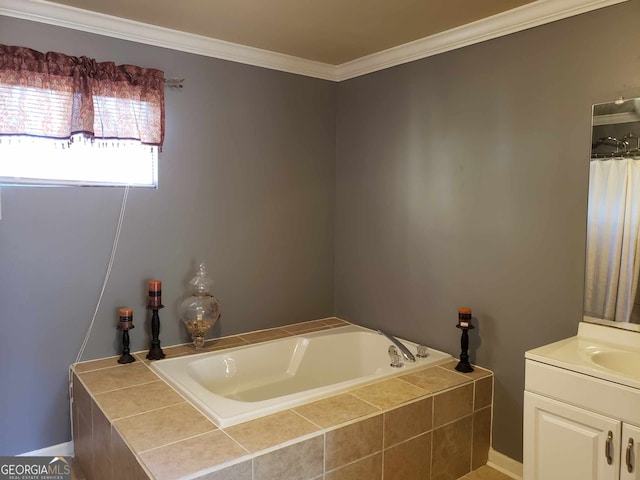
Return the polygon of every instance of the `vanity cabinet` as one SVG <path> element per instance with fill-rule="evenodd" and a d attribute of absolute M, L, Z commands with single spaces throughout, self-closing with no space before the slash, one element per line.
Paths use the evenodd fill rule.
<path fill-rule="evenodd" d="M 524 480 L 640 480 L 640 389 L 596 376 L 597 372 L 571 364 L 572 360 L 567 352 L 571 342 L 559 342 L 544 350 L 545 346 L 527 353 L 524 401 L 524 449 L 523 454 Z"/>
<path fill-rule="evenodd" d="M 524 480 L 617 480 L 624 477 L 620 477 L 622 423 L 620 421 L 538 395 L 525 391 L 524 415 L 525 419 L 525 440 L 527 456 L 524 460 L 525 471 Z"/>

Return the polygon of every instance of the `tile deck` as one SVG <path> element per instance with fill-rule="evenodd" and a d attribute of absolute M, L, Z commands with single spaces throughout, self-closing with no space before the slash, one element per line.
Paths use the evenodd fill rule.
<path fill-rule="evenodd" d="M 390 465 L 406 463 L 407 447 L 416 450 L 409 460 L 417 463 L 412 475 L 421 472 L 432 478 L 458 478 L 462 480 L 505 480 L 510 478 L 484 465 L 489 445 L 493 386 L 493 373 L 480 368 L 468 375 L 455 371 L 456 361 L 427 366 L 411 373 L 381 380 L 371 384 L 257 419 L 222 429 L 212 423 L 149 369 L 147 360 L 124 366 L 116 363 L 117 356 L 74 365 L 74 393 L 78 414 L 74 432 L 101 419 L 106 426 L 92 436 L 101 435 L 115 458 L 108 458 L 112 475 L 107 478 L 118 480 L 116 471 L 123 463 L 121 458 L 134 463 L 136 474 L 130 478 L 154 478 L 162 480 L 195 474 L 210 467 L 225 464 L 230 466 L 206 475 L 207 480 L 245 478 L 253 465 L 253 479 L 272 478 L 282 460 L 298 458 L 297 450 L 302 449 L 308 461 L 297 468 L 305 473 L 304 478 L 316 478 L 317 461 L 326 466 L 317 479 L 343 479 L 365 470 L 373 474 L 385 465 L 380 474 L 392 480 L 400 473 Z M 298 333 L 340 327 L 349 323 L 334 319 L 325 319 L 214 340 L 208 348 L 216 349 L 269 340 Z M 100 457 L 93 452 L 88 463 L 81 457 L 75 462 L 74 479 L 83 480 L 98 475 Z M 175 357 L 192 353 L 185 345 L 165 348 Z M 433 446 L 433 459 L 425 464 L 420 453 L 426 445 Z M 459 447 L 461 462 L 446 458 L 454 447 Z M 470 437 L 471 425 L 481 434 L 482 438 Z M 116 446 L 125 446 L 126 452 L 116 455 Z M 485 452 L 478 457 L 471 449 Z M 89 468 L 83 476 L 78 468 Z M 202 442 L 212 448 L 201 449 Z M 136 354 L 141 361 L 145 352 Z"/>

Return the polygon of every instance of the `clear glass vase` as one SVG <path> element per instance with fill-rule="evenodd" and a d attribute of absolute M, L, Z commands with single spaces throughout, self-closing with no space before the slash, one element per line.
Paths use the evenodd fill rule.
<path fill-rule="evenodd" d="M 188 283 L 191 287 L 192 291 L 191 295 L 182 301 L 179 308 L 180 317 L 191 336 L 195 349 L 199 351 L 203 347 L 207 333 L 220 317 L 220 303 L 211 293 L 212 281 L 208 276 L 204 263 L 200 263 L 197 275 Z"/>

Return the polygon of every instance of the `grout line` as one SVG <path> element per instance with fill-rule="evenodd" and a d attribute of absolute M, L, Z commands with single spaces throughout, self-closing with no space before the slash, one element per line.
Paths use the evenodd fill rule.
<path fill-rule="evenodd" d="M 308 422 L 315 426 L 321 430 L 324 430 L 324 427 L 321 426 L 314 422 L 310 419 L 305 416 L 301 413 L 295 410 L 295 407 L 290 409 L 289 410 L 303 419 Z M 285 411 L 287 410 L 282 410 Z"/>
<path fill-rule="evenodd" d="M 156 411 L 161 409 L 178 405 L 185 402 L 184 397 L 180 401 L 166 405 L 165 406 L 133 414 L 115 418 L 110 418 L 107 414 L 98 403 L 98 402 L 94 400 L 96 404 L 101 410 L 104 415 L 110 423 L 114 423 L 120 420 L 133 417 L 134 416 L 151 412 Z"/>
<path fill-rule="evenodd" d="M 139 455 L 141 455 L 170 446 L 174 445 L 181 442 L 189 440 L 209 434 L 212 432 L 217 430 L 211 430 L 209 431 L 193 435 L 177 440 L 155 447 L 140 451 L 141 452 L 135 452 Z M 246 450 L 244 447 L 240 445 L 245 452 Z M 247 453 L 251 453 L 248 450 Z M 236 443 L 234 439 L 235 444 Z M 121 436 L 122 438 L 122 433 Z"/>
<path fill-rule="evenodd" d="M 438 390 L 432 391 L 426 390 L 425 388 L 411 383 L 398 377 L 394 377 L 408 384 L 422 389 L 426 391 L 430 395 L 434 396 L 439 394 L 446 393 L 457 388 L 467 385 L 472 384 L 474 380 L 471 380 Z"/>
<path fill-rule="evenodd" d="M 252 477 L 253 475 L 253 459 L 248 457 L 246 454 L 210 467 L 206 467 L 191 473 L 180 476 L 178 480 L 197 480 L 208 477 L 210 473 L 216 473 L 248 461 L 252 461 Z M 150 476 L 149 479 L 154 480 L 158 479 L 154 476 Z"/>
<path fill-rule="evenodd" d="M 430 476 L 433 474 L 433 458 L 435 438 L 435 433 L 434 435 L 435 430 L 434 426 L 435 420 L 435 401 L 432 401 L 432 420 L 431 425 L 432 429 L 431 429 L 430 458 L 429 462 L 430 468 L 429 470 Z"/>
<path fill-rule="evenodd" d="M 336 471 L 352 465 L 364 460 L 380 455 L 382 456 L 382 466 L 384 472 L 384 453 L 382 449 L 378 451 L 374 452 L 365 456 L 341 465 L 340 466 L 328 471 L 325 468 L 325 475 Z"/>
<path fill-rule="evenodd" d="M 477 380 L 474 380 L 472 390 L 472 407 L 471 430 L 470 461 L 469 468 L 469 472 L 473 471 L 474 447 L 474 441 L 476 432 L 475 427 L 476 402 Z"/>
<path fill-rule="evenodd" d="M 108 420 L 115 426 L 115 422 L 119 422 L 120 420 L 129 419 L 137 416 L 159 411 L 165 409 L 169 408 L 174 407 L 183 403 L 186 403 L 190 405 L 190 403 L 183 399 L 183 401 L 176 403 L 156 408 L 142 412 L 137 413 L 121 417 L 116 420 Z"/>
<path fill-rule="evenodd" d="M 327 470 L 327 437 L 326 433 L 323 433 L 323 474 L 325 474 L 326 476 Z"/>
<path fill-rule="evenodd" d="M 444 364 L 439 364 L 435 366 L 454 374 L 464 378 L 470 381 L 474 381 L 479 379 L 480 378 L 484 378 L 486 377 L 481 377 L 477 378 L 473 377 L 462 372 L 459 372 L 454 369 L 449 369 L 445 367 L 441 366 Z M 490 375 L 485 375 L 488 376 Z"/>
<path fill-rule="evenodd" d="M 383 413 L 395 407 L 385 408 L 379 406 L 365 399 L 360 397 L 356 394 L 352 392 L 345 392 L 345 394 L 347 394 L 355 398 L 360 401 L 361 401 L 369 405 Z"/>
<path fill-rule="evenodd" d="M 159 378 L 153 379 L 155 380 L 139 383 L 137 383 L 125 386 L 119 388 L 115 388 L 110 390 L 101 391 L 97 393 L 91 393 L 92 397 L 93 396 L 101 395 L 118 391 L 130 388 L 142 386 L 147 385 L 154 383 L 158 383 L 163 380 L 158 377 Z"/>

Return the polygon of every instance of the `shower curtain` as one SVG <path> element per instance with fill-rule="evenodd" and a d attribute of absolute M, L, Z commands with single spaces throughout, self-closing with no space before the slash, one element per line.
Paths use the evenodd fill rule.
<path fill-rule="evenodd" d="M 640 268 L 640 159 L 623 158 L 595 160 L 590 161 L 590 174 L 589 187 L 584 311 L 586 315 L 609 320 L 628 322 L 634 305 Z"/>

